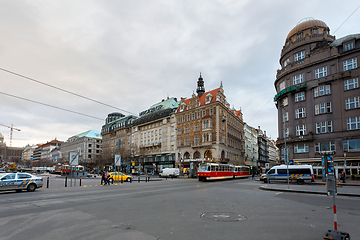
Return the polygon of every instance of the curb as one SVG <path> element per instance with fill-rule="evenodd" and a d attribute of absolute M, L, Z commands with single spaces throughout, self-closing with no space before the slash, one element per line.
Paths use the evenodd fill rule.
<path fill-rule="evenodd" d="M 291 189 L 282 189 L 272 188 L 261 186 L 260 185 L 259 189 L 267 191 L 272 191 L 285 192 L 289 192 L 302 193 L 309 194 L 326 195 L 327 197 L 327 193 L 326 192 L 312 191 L 299 190 Z M 343 196 L 356 197 L 360 197 L 360 194 L 348 193 L 337 193 L 337 196 Z"/>

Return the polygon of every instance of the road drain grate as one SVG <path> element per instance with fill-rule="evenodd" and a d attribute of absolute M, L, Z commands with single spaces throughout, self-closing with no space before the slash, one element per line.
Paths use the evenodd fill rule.
<path fill-rule="evenodd" d="M 242 221 L 247 219 L 246 217 L 236 213 L 222 213 L 210 212 L 208 213 L 203 213 L 199 216 L 203 219 L 206 220 L 218 221 L 225 222 L 231 222 Z"/>

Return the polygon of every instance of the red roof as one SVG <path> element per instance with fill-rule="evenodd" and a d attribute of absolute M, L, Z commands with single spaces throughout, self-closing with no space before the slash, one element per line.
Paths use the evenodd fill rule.
<path fill-rule="evenodd" d="M 221 88 L 219 88 L 203 93 L 201 97 L 196 96 L 198 100 L 200 103 L 200 105 L 205 105 L 206 103 L 206 96 L 210 93 L 212 95 L 212 99 L 211 99 L 210 103 L 212 103 L 216 101 L 216 97 L 218 92 L 220 89 Z M 182 101 L 188 106 L 190 103 L 190 99 L 192 98 L 189 98 Z M 180 107 L 178 111 L 179 113 L 180 111 L 181 105 L 180 103 Z"/>

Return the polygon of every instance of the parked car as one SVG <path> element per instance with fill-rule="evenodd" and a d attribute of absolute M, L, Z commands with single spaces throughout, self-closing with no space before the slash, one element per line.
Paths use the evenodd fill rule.
<path fill-rule="evenodd" d="M 111 184 L 113 184 L 114 181 L 125 181 L 130 182 L 132 177 L 123 173 L 119 172 L 111 172 L 109 173 L 108 182 Z"/>
<path fill-rule="evenodd" d="M 169 177 L 173 178 L 173 177 L 175 178 L 179 176 L 180 176 L 180 172 L 178 168 L 164 168 L 159 174 L 160 179 L 162 177 Z"/>
<path fill-rule="evenodd" d="M 0 173 L 0 190 L 4 191 L 5 190 L 15 190 L 18 192 L 25 190 L 32 192 L 39 188 L 43 187 L 43 178 L 35 176 L 31 174 L 27 173 Z"/>

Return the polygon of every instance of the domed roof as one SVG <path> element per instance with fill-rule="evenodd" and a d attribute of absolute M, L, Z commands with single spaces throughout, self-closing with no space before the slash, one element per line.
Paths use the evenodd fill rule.
<path fill-rule="evenodd" d="M 328 28 L 328 27 L 325 22 L 311 18 L 306 18 L 308 19 L 301 20 L 288 34 L 286 39 L 288 39 L 294 35 L 298 32 L 307 29 L 315 27 L 319 27 Z"/>

